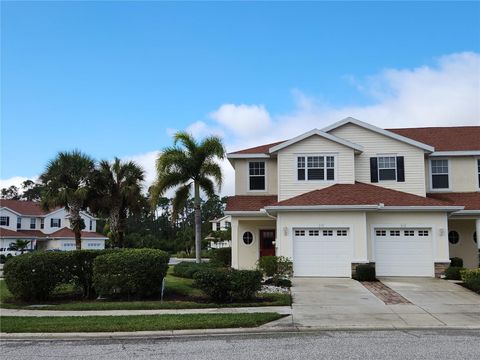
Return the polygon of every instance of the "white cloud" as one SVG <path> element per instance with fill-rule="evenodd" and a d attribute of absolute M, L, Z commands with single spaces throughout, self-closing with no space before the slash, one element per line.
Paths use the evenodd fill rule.
<path fill-rule="evenodd" d="M 209 116 L 226 129 L 240 136 L 248 135 L 254 129 L 256 133 L 262 133 L 269 129 L 272 123 L 268 112 L 263 105 L 247 105 L 243 104 L 239 105 L 231 104 L 225 104 L 220 106 L 217 110 L 210 113 Z"/>
<path fill-rule="evenodd" d="M 7 179 L 0 179 L 0 189 L 3 188 L 7 188 L 11 186 L 15 186 L 21 190 L 21 185 L 24 181 L 29 180 L 36 181 L 38 178 L 38 176 L 26 177 L 19 176 L 15 176 Z"/>

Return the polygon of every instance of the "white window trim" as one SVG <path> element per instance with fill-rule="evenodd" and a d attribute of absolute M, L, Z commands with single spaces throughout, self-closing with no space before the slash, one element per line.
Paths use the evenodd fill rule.
<path fill-rule="evenodd" d="M 377 161 L 377 174 L 378 182 L 387 183 L 397 183 L 398 181 L 398 176 L 397 159 L 398 155 L 396 153 L 394 154 L 389 153 L 391 154 L 378 154 L 376 155 Z M 381 157 L 394 157 L 395 159 L 395 179 L 393 180 L 381 180 L 380 177 L 379 158 Z"/>
<path fill-rule="evenodd" d="M 29 229 L 37 229 L 36 228 L 36 218 L 32 217 L 30 219 Z M 32 227 L 33 224 L 33 228 Z"/>
<path fill-rule="evenodd" d="M 10 224 L 9 218 L 8 220 L 6 219 L 10 217 L 6 215 L 5 216 L 1 215 L 3 216 L 0 216 L 0 218 L 4 218 L 6 222 L 7 223 L 0 225 L 2 226 L 10 226 L 9 222 Z M 8 221 L 8 225 L 7 224 Z"/>
<path fill-rule="evenodd" d="M 268 174 L 267 167 L 267 161 L 259 159 L 255 160 L 252 160 L 247 162 L 247 167 L 246 171 L 247 177 L 247 192 L 262 193 L 266 193 L 268 188 L 268 181 L 267 172 Z M 250 167 L 250 163 L 255 163 L 258 162 L 263 162 L 265 167 L 265 176 L 264 174 L 265 180 L 265 189 L 263 190 L 251 190 L 250 187 L 250 175 L 249 171 Z"/>
<path fill-rule="evenodd" d="M 308 153 L 304 154 L 294 154 L 294 176 L 295 182 L 308 184 L 312 183 L 325 184 L 333 184 L 338 182 L 338 153 Z M 311 156 L 320 156 L 324 157 L 325 173 L 326 178 L 326 156 L 334 157 L 334 180 L 308 180 L 307 161 L 307 157 Z M 298 157 L 305 157 L 305 180 L 298 180 Z"/>
<path fill-rule="evenodd" d="M 51 228 L 60 228 L 61 226 L 61 218 L 51 218 L 51 224 L 52 224 Z M 57 221 L 55 220 L 60 221 L 59 225 L 57 226 L 53 226 L 53 221 Z"/>
<path fill-rule="evenodd" d="M 432 159 L 429 159 L 428 167 L 429 175 L 429 191 L 432 192 L 444 192 L 451 191 L 451 162 L 449 158 L 436 158 Z M 435 189 L 433 187 L 433 181 L 432 164 L 432 160 L 447 160 L 448 166 L 448 174 L 447 172 L 448 178 L 448 186 L 447 188 Z"/>

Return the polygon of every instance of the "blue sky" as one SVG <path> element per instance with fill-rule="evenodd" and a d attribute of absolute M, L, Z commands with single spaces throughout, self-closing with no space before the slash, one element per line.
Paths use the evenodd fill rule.
<path fill-rule="evenodd" d="M 420 106 L 410 102 L 405 94 L 418 92 L 417 98 L 423 98 L 426 91 L 414 86 L 431 81 L 433 87 L 441 89 L 454 85 L 464 100 L 479 98 L 478 80 L 480 43 L 480 3 L 376 3 L 174 3 L 139 2 L 2 2 L 1 75 L 1 179 L 5 181 L 14 177 L 32 177 L 41 173 L 47 161 L 59 150 L 78 148 L 97 158 L 132 157 L 143 163 L 152 159 L 152 152 L 170 144 L 170 133 L 176 129 L 188 129 L 198 136 L 215 133 L 225 136 L 229 149 L 290 134 L 287 123 L 322 124 L 339 114 L 364 115 L 363 120 L 383 125 L 370 109 L 394 103 L 397 113 Z M 395 126 L 471 124 L 479 121 L 478 105 L 465 110 L 461 102 L 440 111 L 402 118 L 394 119 Z M 447 94 L 431 95 L 431 103 L 422 104 L 422 108 L 434 108 Z M 252 124 L 260 124 L 258 134 L 249 124 L 248 116 L 252 116 Z M 241 127 L 243 116 L 248 127 L 243 134 Z M 283 127 L 283 132 L 271 131 Z M 386 126 L 394 126 L 386 119 Z"/>

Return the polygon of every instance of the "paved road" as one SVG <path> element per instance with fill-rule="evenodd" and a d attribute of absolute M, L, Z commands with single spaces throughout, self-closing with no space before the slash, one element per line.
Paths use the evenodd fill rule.
<path fill-rule="evenodd" d="M 283 334 L 214 336 L 140 339 L 118 340 L 36 341 L 1 341 L 0 346 L 1 359 L 67 359 L 71 360 L 80 359 L 160 359 L 177 360 L 181 359 L 212 360 L 293 359 L 379 359 L 383 360 L 396 359 L 448 360 L 455 359 L 477 359 L 480 352 L 480 331 L 466 330 L 418 330 L 414 331 L 374 331 L 297 333 Z"/>

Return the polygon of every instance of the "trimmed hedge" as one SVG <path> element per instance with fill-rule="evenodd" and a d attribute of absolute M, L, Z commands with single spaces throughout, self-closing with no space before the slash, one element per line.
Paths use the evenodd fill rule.
<path fill-rule="evenodd" d="M 466 269 L 462 268 L 464 267 L 450 266 L 445 271 L 445 279 L 452 280 L 461 280 L 461 271 Z"/>
<path fill-rule="evenodd" d="M 168 271 L 169 254 L 161 250 L 153 249 L 129 249 L 121 251 L 99 256 L 95 258 L 93 268 L 93 284 L 97 293 L 104 296 L 119 297 L 126 297 L 145 298 L 161 294 L 162 281 Z"/>
<path fill-rule="evenodd" d="M 203 291 L 213 300 L 219 302 L 250 300 L 261 287 L 262 276 L 261 272 L 254 270 L 238 270 L 221 268 L 219 269 L 204 269 L 197 272 L 194 276 L 194 285 Z"/>
<path fill-rule="evenodd" d="M 64 253 L 56 252 L 38 252 L 36 253 L 25 254 L 11 258 L 4 264 L 4 274 L 6 285 L 15 298 L 25 301 L 40 300 L 47 300 L 51 295 L 56 286 L 69 280 L 68 267 L 68 259 Z"/>
<path fill-rule="evenodd" d="M 265 285 L 271 285 L 279 287 L 291 288 L 292 287 L 292 283 L 290 279 L 285 278 L 281 278 L 271 277 L 273 278 L 269 278 L 266 280 L 264 282 Z"/>
<path fill-rule="evenodd" d="M 204 269 L 209 268 L 213 268 L 217 265 L 211 262 L 205 262 L 198 264 L 197 263 L 184 261 L 177 264 L 173 267 L 173 273 L 175 276 L 192 279 L 197 272 Z"/>
<path fill-rule="evenodd" d="M 464 282 L 465 286 L 474 291 L 478 293 L 480 293 L 480 268 L 476 268 L 478 269 L 466 269 L 461 271 L 461 280 Z"/>
<path fill-rule="evenodd" d="M 358 281 L 377 281 L 376 276 L 375 267 L 368 264 L 361 264 L 356 266 L 355 271 L 354 279 Z"/>
<path fill-rule="evenodd" d="M 450 258 L 451 264 L 450 262 L 450 267 L 463 267 L 463 259 L 458 257 L 454 257 Z"/>
<path fill-rule="evenodd" d="M 231 267 L 231 263 L 232 259 L 231 252 L 232 251 L 230 247 L 226 248 L 222 248 L 213 250 L 213 251 L 210 258 L 210 262 L 219 264 L 221 266 L 227 267 Z"/>
<path fill-rule="evenodd" d="M 267 277 L 280 278 L 290 278 L 293 274 L 293 262 L 289 258 L 281 256 L 264 256 L 259 259 L 257 263 L 257 267 L 259 271 L 261 271 L 263 275 Z"/>

